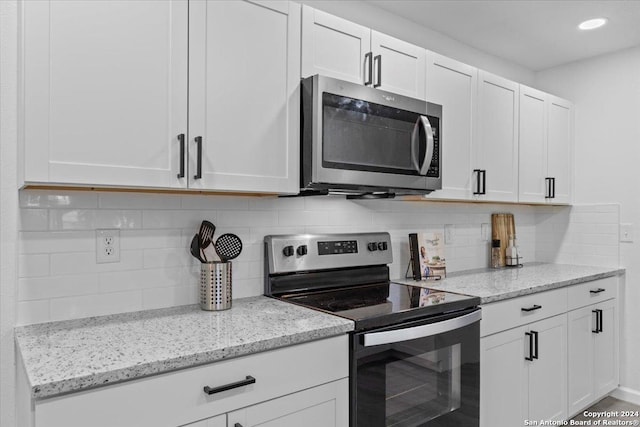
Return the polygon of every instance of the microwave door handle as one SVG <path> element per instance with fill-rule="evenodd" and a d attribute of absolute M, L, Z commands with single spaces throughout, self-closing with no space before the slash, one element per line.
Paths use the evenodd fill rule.
<path fill-rule="evenodd" d="M 418 173 L 422 176 L 426 176 L 428 171 L 431 164 L 431 159 L 433 158 L 434 146 L 434 141 L 433 130 L 427 117 L 423 116 L 420 116 L 419 121 L 425 132 L 427 138 L 425 154 L 422 165 Z"/>
<path fill-rule="evenodd" d="M 427 337 L 448 332 L 464 327 L 481 320 L 482 315 L 481 310 L 477 310 L 468 314 L 443 321 L 412 327 L 379 332 L 372 332 L 364 335 L 364 346 L 367 347 L 379 345 L 388 344 Z"/>
<path fill-rule="evenodd" d="M 410 149 L 411 153 L 411 160 L 414 167 L 415 171 L 420 172 L 420 166 L 418 161 L 419 147 L 419 135 L 420 117 L 414 125 L 413 130 L 411 136 L 411 145 Z"/>

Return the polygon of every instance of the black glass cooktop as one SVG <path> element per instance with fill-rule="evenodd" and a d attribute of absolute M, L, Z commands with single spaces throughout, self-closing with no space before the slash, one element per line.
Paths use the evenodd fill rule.
<path fill-rule="evenodd" d="M 366 329 L 373 327 L 385 326 L 407 320 L 438 315 L 479 305 L 480 298 L 415 286 L 391 283 L 376 284 L 324 291 L 282 295 L 282 299 L 350 319 L 356 321 L 356 330 Z"/>

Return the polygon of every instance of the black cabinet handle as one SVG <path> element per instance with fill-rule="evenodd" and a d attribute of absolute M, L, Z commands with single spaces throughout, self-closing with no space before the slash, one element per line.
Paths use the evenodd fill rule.
<path fill-rule="evenodd" d="M 529 339 L 529 356 L 525 356 L 525 360 L 529 361 L 533 361 L 534 358 L 533 353 L 534 342 L 532 341 L 534 340 L 533 335 L 531 332 L 525 332 L 525 337 L 526 335 Z"/>
<path fill-rule="evenodd" d="M 482 170 L 482 192 L 481 194 L 485 195 L 486 193 L 486 170 Z"/>
<path fill-rule="evenodd" d="M 234 427 L 244 427 L 239 423 L 236 423 L 235 422 Z"/>
<path fill-rule="evenodd" d="M 594 333 L 599 333 L 603 332 L 602 311 L 601 309 L 596 309 L 591 312 L 596 314 L 596 329 L 591 331 Z"/>
<path fill-rule="evenodd" d="M 374 57 L 374 61 L 377 61 L 377 72 L 378 76 L 377 83 L 376 83 L 372 86 L 376 88 L 380 86 L 381 86 L 381 80 L 382 62 L 381 55 L 378 55 Z"/>
<path fill-rule="evenodd" d="M 368 64 L 368 79 L 364 81 L 364 85 L 367 86 L 372 84 L 373 82 L 373 56 L 372 52 L 369 52 L 365 54 L 365 64 Z"/>
<path fill-rule="evenodd" d="M 177 178 L 184 178 L 185 176 L 185 171 L 184 167 L 185 161 L 185 134 L 180 134 L 178 135 L 178 139 L 180 146 L 180 171 L 177 175 Z"/>
<path fill-rule="evenodd" d="M 476 191 L 472 194 L 477 195 L 482 195 L 487 193 L 485 191 L 486 187 L 486 171 L 484 170 L 478 169 L 474 169 L 474 171 L 473 171 L 476 175 Z"/>
<path fill-rule="evenodd" d="M 552 189 L 551 198 L 555 198 L 556 197 L 555 184 L 555 177 L 551 178 L 552 185 Z"/>
<path fill-rule="evenodd" d="M 256 383 L 256 379 L 251 376 L 246 376 L 246 379 L 232 383 L 221 386 L 210 388 L 212 387 L 206 386 L 204 388 L 204 392 L 209 395 L 241 387 Z"/>
<path fill-rule="evenodd" d="M 532 335 L 533 334 L 535 345 L 535 350 L 533 356 L 532 354 L 532 359 L 538 359 L 539 355 L 539 349 L 538 332 L 536 331 L 531 331 Z"/>
<path fill-rule="evenodd" d="M 197 146 L 197 170 L 195 176 L 194 174 L 194 179 L 201 179 L 202 177 L 202 136 L 198 136 L 194 138 Z"/>
<path fill-rule="evenodd" d="M 542 308 L 542 306 L 536 304 L 531 307 L 523 308 L 521 308 L 521 311 L 528 312 L 534 311 Z"/>
<path fill-rule="evenodd" d="M 550 177 L 546 177 L 545 180 L 545 199 L 547 199 L 551 198 L 551 179 Z"/>
<path fill-rule="evenodd" d="M 596 294 L 606 291 L 606 289 L 600 288 L 594 290 L 590 290 L 591 295 L 592 294 Z"/>

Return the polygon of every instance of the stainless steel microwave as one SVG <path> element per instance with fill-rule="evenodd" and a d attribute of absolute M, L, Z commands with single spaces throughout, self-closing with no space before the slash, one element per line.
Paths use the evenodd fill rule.
<path fill-rule="evenodd" d="M 322 191 L 369 194 L 382 193 L 414 194 L 419 193 L 425 194 L 442 187 L 442 106 L 373 88 L 322 76 L 316 75 L 302 80 L 301 173 L 301 190 L 306 191 Z"/>

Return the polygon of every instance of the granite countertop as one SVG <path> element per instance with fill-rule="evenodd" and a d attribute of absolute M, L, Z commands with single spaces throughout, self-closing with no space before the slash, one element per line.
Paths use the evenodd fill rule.
<path fill-rule="evenodd" d="M 352 321 L 270 298 L 261 296 L 234 300 L 232 309 L 218 312 L 203 311 L 196 305 L 32 325 L 15 328 L 16 345 L 21 353 L 33 398 L 42 398 L 93 387 L 199 365 L 285 346 L 342 334 L 352 330 L 354 325 Z"/>
<path fill-rule="evenodd" d="M 623 274 L 625 269 L 619 268 L 537 263 L 530 263 L 520 268 L 486 269 L 472 270 L 448 274 L 445 279 L 438 281 L 415 281 L 411 279 L 393 280 L 397 283 L 417 285 L 440 290 L 480 297 L 483 304 L 553 289 L 612 276 Z"/>

